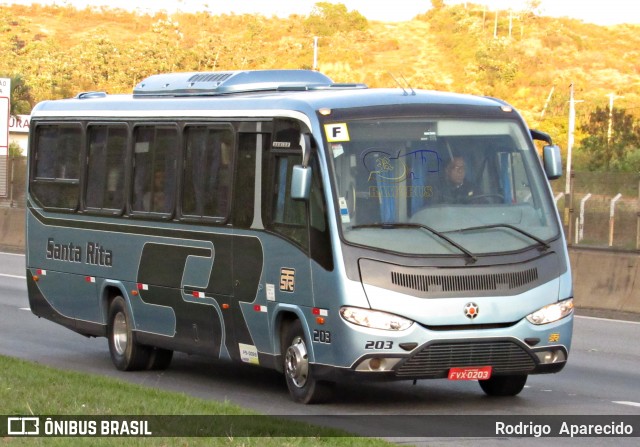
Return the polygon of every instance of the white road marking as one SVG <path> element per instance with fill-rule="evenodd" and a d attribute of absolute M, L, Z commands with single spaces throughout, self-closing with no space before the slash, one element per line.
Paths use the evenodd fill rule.
<path fill-rule="evenodd" d="M 583 316 L 575 315 L 575 318 L 586 319 L 605 321 L 612 322 L 620 323 L 624 323 L 640 325 L 640 322 L 636 321 L 623 320 L 613 319 L 603 318 L 597 317 Z"/>
<path fill-rule="evenodd" d="M 631 406 L 640 407 L 640 403 L 636 402 L 628 401 L 611 401 L 614 403 L 623 405 L 627 405 Z"/>
<path fill-rule="evenodd" d="M 24 254 L 14 253 L 4 252 L 0 252 L 0 255 L 18 256 L 24 257 L 25 256 Z"/>
<path fill-rule="evenodd" d="M 19 308 L 19 310 L 30 311 L 32 310 L 28 307 L 22 307 L 24 308 Z"/>
<path fill-rule="evenodd" d="M 14 275 L 8 274 L 4 274 L 0 273 L 0 277 L 5 277 L 24 280 L 26 279 L 26 276 Z"/>

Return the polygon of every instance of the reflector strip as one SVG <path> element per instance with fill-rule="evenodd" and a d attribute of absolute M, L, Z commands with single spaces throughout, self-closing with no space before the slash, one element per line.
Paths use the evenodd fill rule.
<path fill-rule="evenodd" d="M 36 272 L 36 274 L 41 276 L 45 276 L 47 275 L 47 271 L 43 269 L 37 269 Z"/>
<path fill-rule="evenodd" d="M 254 310 L 257 312 L 267 312 L 267 306 L 261 305 L 254 305 Z"/>
<path fill-rule="evenodd" d="M 138 283 L 137 285 L 137 289 L 140 290 L 148 290 L 148 284 L 146 284 Z"/>
<path fill-rule="evenodd" d="M 86 276 L 85 279 L 85 281 L 90 283 L 94 283 L 96 282 L 96 278 L 91 276 Z"/>
<path fill-rule="evenodd" d="M 313 308 L 312 311 L 313 315 L 328 316 L 328 310 L 324 309 L 317 308 Z"/>
<path fill-rule="evenodd" d="M 205 298 L 205 292 L 193 291 L 192 294 L 194 297 L 199 298 Z"/>

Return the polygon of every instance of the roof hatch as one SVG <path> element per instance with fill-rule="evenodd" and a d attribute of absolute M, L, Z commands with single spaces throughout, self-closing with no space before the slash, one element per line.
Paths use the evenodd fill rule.
<path fill-rule="evenodd" d="M 175 73 L 154 75 L 147 78 L 134 87 L 132 94 L 136 97 L 165 96 L 205 96 L 264 91 L 282 91 L 311 90 L 337 88 L 366 88 L 365 84 L 336 84 L 328 77 L 321 73 L 309 70 L 257 70 L 249 71 L 205 72 Z"/>

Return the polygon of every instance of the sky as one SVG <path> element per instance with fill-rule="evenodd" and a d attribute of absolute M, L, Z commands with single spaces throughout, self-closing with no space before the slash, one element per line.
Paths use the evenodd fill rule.
<path fill-rule="evenodd" d="M 21 4 L 39 3 L 44 4 L 72 5 L 79 8 L 87 6 L 106 6 L 131 10 L 136 9 L 142 12 L 154 12 L 160 10 L 171 12 L 178 10 L 190 12 L 207 10 L 213 14 L 232 13 L 259 13 L 269 17 L 273 15 L 284 17 L 294 14 L 307 15 L 318 1 L 326 1 L 345 4 L 348 10 L 356 10 L 370 20 L 391 21 L 408 21 L 418 14 L 426 12 L 431 6 L 431 0 L 269 0 L 53 0 L 0 0 L 2 4 L 14 3 Z M 633 0 L 540 0 L 538 11 L 541 15 L 560 17 L 569 17 L 601 25 L 611 25 L 625 23 L 640 24 L 640 3 Z M 508 9 L 521 10 L 526 9 L 527 0 L 476 0 L 468 3 L 488 5 L 489 9 Z M 467 3 L 461 0 L 445 0 L 445 4 Z"/>

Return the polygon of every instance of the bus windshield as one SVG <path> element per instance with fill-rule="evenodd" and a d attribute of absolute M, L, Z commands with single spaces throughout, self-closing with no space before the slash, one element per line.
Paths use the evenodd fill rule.
<path fill-rule="evenodd" d="M 350 243 L 412 256 L 459 255 L 474 259 L 478 255 L 521 251 L 531 247 L 548 248 L 547 242 L 559 236 L 556 213 L 536 151 L 522 123 L 512 119 L 412 117 L 400 118 L 396 116 L 349 119 L 334 122 L 327 120 L 323 123 L 333 169 L 337 204 L 340 214 L 343 239 Z"/>

